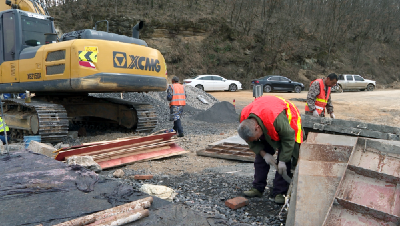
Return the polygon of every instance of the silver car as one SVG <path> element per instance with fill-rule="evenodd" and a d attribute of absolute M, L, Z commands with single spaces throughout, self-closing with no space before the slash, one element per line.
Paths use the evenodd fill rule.
<path fill-rule="evenodd" d="M 344 75 L 339 75 L 339 77 L 338 82 L 336 86 L 332 87 L 332 91 L 343 92 L 343 90 L 358 90 L 365 91 L 363 90 L 373 91 L 376 86 L 376 81 L 365 79 L 359 75 L 358 75 L 342 74 Z"/>

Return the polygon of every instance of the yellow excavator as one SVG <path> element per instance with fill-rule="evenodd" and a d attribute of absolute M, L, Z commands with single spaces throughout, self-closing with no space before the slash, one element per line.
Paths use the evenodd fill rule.
<path fill-rule="evenodd" d="M 127 129 L 145 132 L 151 131 L 157 125 L 157 115 L 153 106 L 146 103 L 136 103 L 114 98 L 98 98 L 87 95 L 91 93 L 138 92 L 165 91 L 167 87 L 167 71 L 164 57 L 158 50 L 148 47 L 146 42 L 139 38 L 139 31 L 143 26 L 143 22 L 139 22 L 133 29 L 131 37 L 90 29 L 70 32 L 58 37 L 54 25 L 54 19 L 48 15 L 46 7 L 36 0 L 6 0 L 4 5 L 0 6 L 1 21 L 0 26 L 0 93 L 34 93 L 35 97 L 22 99 L 4 99 L 4 116 L 13 138 L 20 139 L 25 135 L 41 135 L 42 141 L 49 142 L 58 142 L 67 136 L 70 122 L 88 122 L 114 124 Z"/>

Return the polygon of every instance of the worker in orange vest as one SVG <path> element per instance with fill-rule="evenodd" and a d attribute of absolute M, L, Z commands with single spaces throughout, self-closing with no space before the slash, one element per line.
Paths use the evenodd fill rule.
<path fill-rule="evenodd" d="M 174 125 L 173 129 L 178 132 L 178 137 L 182 137 L 184 136 L 183 129 L 181 123 L 181 119 L 183 112 L 183 108 L 186 104 L 186 95 L 185 90 L 183 85 L 179 84 L 179 78 L 175 76 L 172 79 L 172 85 L 169 86 L 167 90 L 167 100 L 170 101 L 170 121 L 174 121 Z"/>
<path fill-rule="evenodd" d="M 317 79 L 311 82 L 307 97 L 307 102 L 305 108 L 305 115 L 312 115 L 317 117 L 322 116 L 320 117 L 325 117 L 325 108 L 327 109 L 327 113 L 331 115 L 329 116 L 334 119 L 335 117 L 333 111 L 333 107 L 330 94 L 331 92 L 331 88 L 337 84 L 338 76 L 334 73 L 330 73 L 326 78 L 322 79 Z"/>
<path fill-rule="evenodd" d="M 240 115 L 240 124 L 238 128 L 238 135 L 249 144 L 249 149 L 256 153 L 254 164 L 255 173 L 254 175 L 253 188 L 243 194 L 249 197 L 262 197 L 264 191 L 267 184 L 267 178 L 270 166 L 274 166 L 277 170 L 273 182 L 273 189 L 272 194 L 277 204 L 285 204 L 285 200 L 284 195 L 288 192 L 290 177 L 292 177 L 291 168 L 297 164 L 297 160 L 299 156 L 299 147 L 303 140 L 303 133 L 300 113 L 296 106 L 290 102 L 282 98 L 274 96 L 264 96 L 257 99 L 243 109 Z M 278 157 L 276 161 L 273 156 L 278 149 Z"/>

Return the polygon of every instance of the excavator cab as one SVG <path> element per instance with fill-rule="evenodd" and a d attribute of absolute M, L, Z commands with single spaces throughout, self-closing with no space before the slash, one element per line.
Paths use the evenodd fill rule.
<path fill-rule="evenodd" d="M 0 38 L 0 45 L 3 50 L 0 56 L 0 64 L 2 75 L 11 75 L 9 76 L 2 76 L 0 81 L 1 83 L 12 82 L 20 82 L 19 73 L 19 64 L 18 60 L 25 59 L 32 57 L 40 47 L 40 46 L 51 43 L 56 42 L 57 36 L 52 35 L 55 31 L 53 20 L 50 16 L 40 15 L 15 9 L 0 12 L 1 23 L 0 30 L 1 35 Z"/>
<path fill-rule="evenodd" d="M 8 10 L 0 13 L 1 17 L 1 28 L 0 26 L 1 34 L 0 42 L 3 49 L 3 54 L 0 58 L 0 64 L 5 61 L 19 60 L 22 51 L 26 48 L 39 46 L 55 42 L 57 41 L 57 36 L 53 35 L 55 32 L 53 18 L 49 16 L 40 15 L 18 10 Z"/>

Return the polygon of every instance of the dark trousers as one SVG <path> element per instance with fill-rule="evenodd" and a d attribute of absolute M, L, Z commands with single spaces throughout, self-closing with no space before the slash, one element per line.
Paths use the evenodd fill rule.
<path fill-rule="evenodd" d="M 6 144 L 4 133 L 2 134 L 4 135 L 0 135 L 0 140 L 4 143 L 2 144 Z M 8 144 L 10 141 L 10 137 L 8 134 L 7 138 Z"/>
<path fill-rule="evenodd" d="M 181 124 L 181 120 L 179 119 L 178 119 L 174 121 L 174 125 L 173 129 L 179 133 L 177 134 L 183 134 L 183 129 Z"/>
<path fill-rule="evenodd" d="M 269 172 L 270 166 L 268 165 L 260 154 L 256 154 L 254 165 L 255 171 L 253 185 L 254 188 L 263 193 L 267 184 L 267 177 Z M 289 186 L 289 183 L 276 171 L 274 180 L 273 181 L 273 190 L 272 195 L 275 196 L 279 194 L 286 194 L 288 190 Z M 264 151 L 272 155 L 274 154 L 274 151 L 272 147 L 266 143 L 265 142 L 266 149 L 265 147 Z M 286 165 L 287 169 L 287 173 L 290 177 L 291 175 L 291 162 L 287 162 Z M 278 163 L 279 161 L 279 157 L 278 158 Z M 279 152 L 278 155 L 279 156 Z"/>

